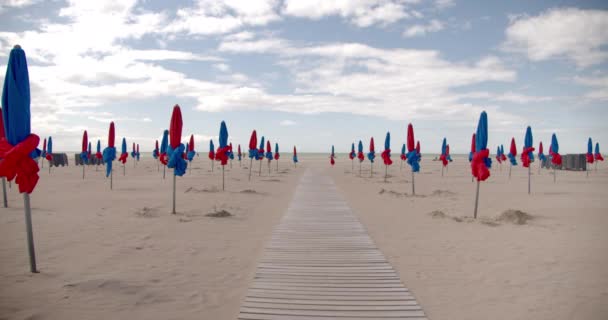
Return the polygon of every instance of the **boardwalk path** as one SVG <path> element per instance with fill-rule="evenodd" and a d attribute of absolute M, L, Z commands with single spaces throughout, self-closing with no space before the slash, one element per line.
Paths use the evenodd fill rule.
<path fill-rule="evenodd" d="M 386 319 L 426 319 L 423 311 L 409 291 L 401 282 L 398 276 L 339 194 L 331 178 L 319 175 L 310 170 L 304 174 L 286 214 L 276 228 L 260 262 L 254 279 L 240 310 L 239 319 L 273 320 L 280 319 Z"/>

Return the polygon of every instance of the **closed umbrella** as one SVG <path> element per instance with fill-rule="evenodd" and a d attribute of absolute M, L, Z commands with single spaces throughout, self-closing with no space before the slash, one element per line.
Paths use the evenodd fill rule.
<path fill-rule="evenodd" d="M 98 139 L 96 146 L 96 151 L 95 158 L 97 159 L 96 170 L 97 171 L 98 171 L 98 167 L 100 163 L 101 163 L 103 159 L 103 155 L 101 151 L 101 141 Z"/>
<path fill-rule="evenodd" d="M 483 111 L 480 116 L 477 129 L 475 136 L 475 152 L 472 158 L 471 165 L 472 174 L 477 180 L 477 184 L 475 201 L 474 212 L 474 218 L 476 219 L 478 210 L 479 190 L 480 182 L 487 180 L 490 176 L 491 161 L 489 149 L 487 149 L 488 131 L 488 123 L 486 111 Z"/>
<path fill-rule="evenodd" d="M 5 208 L 7 208 L 8 207 L 8 203 L 6 187 L 6 178 L 2 176 L 2 180 L 3 198 L 3 203 Z M 2 111 L 0 108 L 0 141 L 5 140 L 6 140 L 3 121 Z M 0 157 L 0 161 L 2 160 Z M 1 141 L 0 144 L 2 143 Z"/>
<path fill-rule="evenodd" d="M 332 144 L 330 158 L 330 163 L 332 167 L 335 165 L 335 159 L 334 161 L 335 156 L 334 147 Z"/>
<path fill-rule="evenodd" d="M 229 157 L 229 152 L 231 152 L 230 147 L 228 144 L 228 132 L 226 124 L 223 120 L 220 125 L 219 140 L 219 144 L 216 155 L 216 160 L 220 161 L 222 168 L 222 190 L 226 190 L 225 189 L 224 166 L 228 163 Z"/>
<path fill-rule="evenodd" d="M 9 181 L 15 180 L 19 188 L 19 192 L 23 194 L 28 247 L 30 262 L 30 272 L 37 273 L 32 225 L 30 201 L 30 195 L 33 191 L 39 179 L 38 173 L 39 169 L 37 163 L 32 158 L 32 154 L 36 152 L 36 148 L 39 143 L 39 137 L 31 132 L 30 107 L 30 92 L 29 77 L 25 52 L 17 44 L 11 51 L 9 56 L 6 74 L 4 80 L 1 103 L 5 138 L 0 140 L 0 177 L 4 177 Z"/>
<path fill-rule="evenodd" d="M 546 161 L 546 157 L 544 153 L 543 147 L 543 143 L 541 141 L 539 144 L 539 155 L 538 153 L 539 161 L 539 175 L 541 172 L 541 167 L 542 167 L 544 162 Z"/>
<path fill-rule="evenodd" d="M 47 141 L 47 148 L 46 159 L 49 163 L 49 173 L 51 173 L 51 169 L 52 165 L 53 157 L 52 151 L 53 147 L 52 137 L 49 136 L 48 140 Z"/>
<path fill-rule="evenodd" d="M 271 168 L 270 164 L 273 159 L 273 154 L 270 140 L 267 140 L 266 143 L 266 151 L 265 156 L 268 160 L 268 164 L 269 174 L 270 175 Z"/>
<path fill-rule="evenodd" d="M 363 145 L 361 140 L 359 140 L 358 146 L 358 150 L 357 157 L 359 161 L 360 165 L 360 177 L 361 175 L 361 170 L 362 162 L 364 161 L 365 157 L 363 151 Z"/>
<path fill-rule="evenodd" d="M 252 166 L 253 160 L 256 159 L 256 161 L 258 156 L 257 141 L 257 135 L 256 130 L 253 130 L 253 131 L 251 135 L 249 143 L 248 156 L 250 158 L 249 175 L 249 181 L 251 180 Z"/>
<path fill-rule="evenodd" d="M 351 161 L 351 172 L 355 171 L 354 170 L 354 159 L 356 158 L 355 147 L 354 143 L 352 143 L 351 146 L 351 150 L 349 154 L 349 158 Z"/>
<path fill-rule="evenodd" d="M 215 156 L 215 149 L 214 145 L 213 140 L 210 140 L 209 147 L 209 149 L 208 156 L 211 161 L 212 167 L 212 173 L 214 170 L 214 166 Z"/>
<path fill-rule="evenodd" d="M 592 164 L 594 162 L 593 149 L 593 145 L 592 140 L 589 136 L 588 142 L 586 158 L 586 160 L 588 164 Z M 588 178 L 589 168 L 588 170 L 587 168 L 586 173 L 587 178 Z"/>
<path fill-rule="evenodd" d="M 175 105 L 172 112 L 169 131 L 169 144 L 167 148 L 167 153 L 169 158 L 168 167 L 174 169 L 173 182 L 173 199 L 172 214 L 176 214 L 176 177 L 185 175 L 187 167 L 187 163 L 183 158 L 183 154 L 185 151 L 185 147 L 181 142 L 182 130 L 183 124 L 181 110 L 179 105 Z"/>
<path fill-rule="evenodd" d="M 154 159 L 157 160 L 159 160 L 160 155 L 159 144 L 158 140 L 156 140 L 155 143 L 155 147 L 152 154 Z M 161 161 L 157 161 L 157 170 L 158 172 L 160 168 L 159 163 Z"/>
<path fill-rule="evenodd" d="M 195 146 L 194 137 L 192 133 L 188 144 L 187 153 L 187 158 L 190 163 L 190 165 L 194 158 L 194 157 L 196 154 L 195 150 Z M 190 173 L 192 169 L 192 166 L 190 166 Z"/>
<path fill-rule="evenodd" d="M 230 167 L 232 170 L 232 161 L 234 158 L 233 147 L 231 141 L 229 144 L 229 150 L 228 154 L 230 161 Z"/>
<path fill-rule="evenodd" d="M 103 160 L 106 164 L 106 177 L 110 177 L 110 189 L 113 190 L 113 177 L 112 162 L 116 159 L 115 136 L 115 128 L 114 121 L 110 123 L 108 138 L 108 145 L 103 151 Z"/>
<path fill-rule="evenodd" d="M 447 147 L 447 141 L 445 137 L 444 137 L 442 142 L 440 159 L 442 162 L 442 178 L 444 174 L 444 166 L 445 168 L 448 164 L 448 160 L 446 151 Z"/>
<path fill-rule="evenodd" d="M 472 158 L 475 152 L 475 144 L 476 136 L 475 132 L 472 136 L 471 146 L 471 150 L 469 154 L 469 162 L 473 161 L 472 160 Z M 473 177 L 472 175 L 472 183 L 473 181 L 474 175 Z"/>
<path fill-rule="evenodd" d="M 385 163 L 385 175 L 384 180 L 385 184 L 387 182 L 388 170 L 388 166 L 392 165 L 391 154 L 390 155 L 391 150 L 390 145 L 390 132 L 387 132 L 385 139 L 384 148 L 383 152 L 381 153 L 381 157 L 383 160 L 384 165 Z"/>
<path fill-rule="evenodd" d="M 279 147 L 278 143 L 275 143 L 275 147 L 274 158 L 276 161 L 276 169 L 278 173 L 279 168 L 279 164 L 278 160 L 280 159 Z"/>
<path fill-rule="evenodd" d="M 531 194 L 531 163 L 534 162 L 534 156 L 533 152 L 535 149 L 533 146 L 533 140 L 532 131 L 529 125 L 526 130 L 524 141 L 524 145 L 521 156 L 522 164 L 523 166 L 528 168 L 528 193 Z"/>
<path fill-rule="evenodd" d="M 263 160 L 265 155 L 264 146 L 265 140 L 264 136 L 262 136 L 259 147 L 257 155 L 257 160 L 261 161 L 260 162 L 260 165 L 259 176 L 261 176 L 262 166 L 262 160 Z"/>
<path fill-rule="evenodd" d="M 560 166 L 561 167 L 562 162 L 562 158 L 560 154 L 559 153 L 559 146 L 557 138 L 555 133 L 553 133 L 552 138 L 552 140 L 549 152 L 553 166 L 554 166 L 554 184 L 556 181 L 556 166 Z"/>
<path fill-rule="evenodd" d="M 44 160 L 46 157 L 47 152 L 46 150 L 47 146 L 47 142 L 46 138 L 44 138 L 43 143 L 43 148 L 41 154 L 41 168 L 43 168 Z"/>
<path fill-rule="evenodd" d="M 123 164 L 123 176 L 127 175 L 126 174 L 126 163 L 128 158 L 127 145 L 126 139 L 127 138 L 123 137 L 121 147 L 121 153 L 119 159 L 117 160 Z"/>
<path fill-rule="evenodd" d="M 86 129 L 83 134 L 81 150 L 80 158 L 81 158 L 82 162 L 83 174 L 82 172 L 83 181 L 85 178 L 85 165 L 88 164 L 88 149 L 87 151 L 88 143 L 88 135 Z"/>
<path fill-rule="evenodd" d="M 168 156 L 167 152 L 168 148 L 169 130 L 164 130 L 161 142 L 159 159 L 160 161 L 163 165 L 163 179 L 165 179 L 166 173 L 166 167 L 168 164 Z"/>
<path fill-rule="evenodd" d="M 374 176 L 373 175 L 373 165 L 375 157 L 375 149 L 373 136 L 370 140 L 370 144 L 369 151 L 367 155 L 367 156 L 370 161 L 370 177 Z"/>
<path fill-rule="evenodd" d="M 415 139 L 414 134 L 414 130 L 412 124 L 410 123 L 407 130 L 407 147 L 408 151 L 406 155 L 407 163 L 411 166 L 412 180 L 412 195 L 415 195 L 415 178 L 414 173 L 419 172 L 420 168 L 420 163 L 419 142 L 415 148 L 414 143 Z"/>
<path fill-rule="evenodd" d="M 401 161 L 400 162 L 400 170 L 402 170 L 403 164 L 403 162 L 407 160 L 406 153 L 406 146 L 405 142 L 402 146 L 400 156 Z"/>
<path fill-rule="evenodd" d="M 237 155 L 239 163 L 239 167 L 242 167 L 242 153 L 240 144 L 238 144 L 237 149 Z"/>
<path fill-rule="evenodd" d="M 604 161 L 604 159 L 600 152 L 600 148 L 599 143 L 596 142 L 594 155 L 595 163 L 595 169 L 597 172 L 597 165 L 599 161 Z"/>
<path fill-rule="evenodd" d="M 292 159 L 294 163 L 294 167 L 297 167 L 298 159 L 296 146 L 294 146 L 293 151 L 293 155 Z"/>
<path fill-rule="evenodd" d="M 509 180 L 511 177 L 511 173 L 512 167 L 517 165 L 516 157 L 517 155 L 517 150 L 514 138 L 512 138 L 510 148 L 510 153 L 509 151 L 508 157 L 510 161 L 509 174 Z"/>

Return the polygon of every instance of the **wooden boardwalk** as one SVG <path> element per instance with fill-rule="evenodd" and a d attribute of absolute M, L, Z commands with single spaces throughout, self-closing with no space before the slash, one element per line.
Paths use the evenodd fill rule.
<path fill-rule="evenodd" d="M 399 277 L 373 242 L 338 192 L 331 178 L 319 175 L 309 170 L 304 174 L 286 214 L 276 228 L 260 262 L 254 279 L 240 310 L 239 319 L 264 320 L 339 319 L 426 319 L 423 311 L 407 288 L 401 282 Z"/>

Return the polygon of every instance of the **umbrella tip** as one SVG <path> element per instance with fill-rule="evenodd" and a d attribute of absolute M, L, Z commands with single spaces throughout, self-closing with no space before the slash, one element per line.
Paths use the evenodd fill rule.
<path fill-rule="evenodd" d="M 21 46 L 18 44 L 16 44 L 13 49 L 21 49 Z"/>

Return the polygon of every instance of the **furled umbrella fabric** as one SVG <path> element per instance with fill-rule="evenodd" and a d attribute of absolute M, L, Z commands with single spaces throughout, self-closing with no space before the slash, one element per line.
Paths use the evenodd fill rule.
<path fill-rule="evenodd" d="M 228 133 L 226 124 L 223 120 L 220 125 L 219 140 L 219 144 L 215 155 L 215 159 L 220 162 L 221 165 L 224 166 L 228 163 L 229 157 L 230 148 L 228 144 Z"/>
<path fill-rule="evenodd" d="M 47 141 L 45 137 L 43 140 L 43 148 L 41 153 L 41 157 L 46 159 L 47 149 L 46 151 L 47 145 Z"/>
<path fill-rule="evenodd" d="M 587 163 L 592 163 L 594 162 L 593 149 L 593 145 L 592 140 L 590 137 L 588 140 L 587 152 L 586 157 Z"/>
<path fill-rule="evenodd" d="M 102 141 L 98 140 L 96 146 L 96 152 L 95 156 L 98 161 L 101 161 L 103 159 L 103 155 L 101 151 L 101 142 Z"/>
<path fill-rule="evenodd" d="M 501 153 L 501 151 L 500 146 L 497 146 L 496 157 L 497 162 L 500 163 L 502 162 Z"/>
<path fill-rule="evenodd" d="M 183 176 L 186 172 L 188 163 L 182 158 L 185 151 L 185 146 L 181 143 L 183 123 L 181 111 L 179 105 L 175 105 L 172 112 L 169 131 L 169 143 L 167 153 L 169 158 L 168 167 L 174 169 L 174 176 Z"/>
<path fill-rule="evenodd" d="M 517 150 L 516 145 L 514 138 L 512 138 L 510 147 L 510 151 L 508 155 L 508 157 L 511 163 L 511 165 L 516 166 L 517 164 L 516 158 L 517 154 Z"/>
<path fill-rule="evenodd" d="M 127 138 L 123 137 L 121 147 L 121 153 L 119 157 L 118 161 L 122 163 L 123 165 L 126 164 L 128 158 L 127 145 L 126 139 Z"/>
<path fill-rule="evenodd" d="M 194 157 L 196 154 L 195 149 L 195 145 L 194 138 L 193 134 L 192 134 L 189 141 L 187 151 L 188 149 L 187 156 L 188 161 L 193 161 Z"/>
<path fill-rule="evenodd" d="M 256 130 L 253 130 L 253 131 L 250 137 L 248 153 L 248 157 L 251 159 L 256 160 L 258 156 L 257 153 L 258 153 L 257 144 L 257 135 Z"/>
<path fill-rule="evenodd" d="M 277 160 L 281 159 L 280 158 L 279 147 L 278 143 L 275 143 L 274 159 Z"/>
<path fill-rule="evenodd" d="M 452 162 L 453 161 L 451 157 L 450 149 L 450 145 L 448 143 L 446 146 L 446 159 L 450 162 Z"/>
<path fill-rule="evenodd" d="M 115 136 L 115 126 L 113 121 L 110 124 L 108 136 L 108 145 L 103 151 L 103 160 L 106 164 L 106 177 L 109 177 L 112 171 L 112 162 L 116 159 Z"/>
<path fill-rule="evenodd" d="M 416 148 L 414 144 L 415 139 L 413 125 L 408 123 L 407 136 L 407 152 L 406 156 L 408 165 L 410 165 L 413 172 L 419 172 L 420 168 L 420 153 Z"/>
<path fill-rule="evenodd" d="M 158 159 L 158 158 L 160 155 L 159 147 L 159 143 L 157 139 L 155 142 L 155 147 L 152 154 L 154 159 Z"/>
<path fill-rule="evenodd" d="M 136 148 L 136 160 L 139 161 L 140 159 L 140 158 L 139 143 L 138 145 L 137 143 Z"/>
<path fill-rule="evenodd" d="M 420 141 L 417 141 L 416 144 L 416 153 L 418 158 L 418 162 L 422 161 L 421 160 L 421 152 Z"/>
<path fill-rule="evenodd" d="M 390 144 L 390 132 L 387 132 L 385 139 L 384 148 L 383 152 L 381 153 L 381 157 L 385 166 L 389 166 L 393 163 L 392 161 L 390 151 L 391 153 Z"/>
<path fill-rule="evenodd" d="M 542 164 L 545 160 L 546 162 L 546 157 L 544 153 L 543 147 L 543 143 L 541 141 L 539 144 L 539 149 L 538 154 L 539 160 Z"/>
<path fill-rule="evenodd" d="M 334 148 L 333 144 L 331 148 L 330 160 L 330 164 L 333 166 L 335 163 L 335 158 L 334 160 L 335 156 Z"/>
<path fill-rule="evenodd" d="M 88 143 L 88 151 L 87 149 L 88 155 L 88 159 L 92 159 L 92 145 L 90 141 Z"/>
<path fill-rule="evenodd" d="M 500 148 L 501 152 L 500 150 L 501 155 L 501 159 L 504 163 L 507 159 L 507 158 L 505 154 L 504 147 L 504 145 L 501 145 Z"/>
<path fill-rule="evenodd" d="M 375 149 L 373 136 L 370 140 L 370 144 L 369 151 L 367 155 L 368 158 L 372 164 L 374 163 L 375 155 Z"/>
<path fill-rule="evenodd" d="M 213 140 L 210 140 L 209 145 L 209 147 L 208 158 L 213 161 L 214 159 L 215 161 L 215 149 L 214 145 Z"/>
<path fill-rule="evenodd" d="M 183 159 L 186 160 L 188 160 L 187 155 L 187 153 L 189 149 L 189 143 L 186 143 L 185 147 L 185 151 L 183 155 Z"/>
<path fill-rule="evenodd" d="M 132 149 L 131 156 L 132 158 L 136 158 L 136 144 L 134 143 L 132 143 Z"/>
<path fill-rule="evenodd" d="M 237 156 L 239 163 L 242 159 L 242 153 L 240 144 L 238 144 L 237 149 Z"/>
<path fill-rule="evenodd" d="M 160 161 L 165 167 L 168 163 L 168 156 L 167 152 L 168 150 L 168 146 L 169 130 L 164 130 L 163 135 L 161 141 L 160 151 L 159 158 Z"/>
<path fill-rule="evenodd" d="M 298 159 L 297 150 L 295 146 L 294 145 L 293 152 L 293 156 L 292 161 L 293 159 L 294 164 L 297 163 L 298 163 Z"/>
<path fill-rule="evenodd" d="M 469 155 L 469 162 L 471 162 L 474 154 L 476 151 L 476 145 L 475 147 L 476 139 L 476 135 L 475 133 L 472 135 L 471 148 Z"/>
<path fill-rule="evenodd" d="M 262 136 L 259 147 L 257 155 L 257 160 L 261 160 L 264 158 L 265 154 L 264 147 L 265 143 L 265 139 L 264 136 Z"/>
<path fill-rule="evenodd" d="M 595 161 L 604 161 L 604 159 L 600 151 L 600 147 L 599 143 L 596 142 L 594 155 Z"/>
<path fill-rule="evenodd" d="M 266 159 L 268 159 L 269 163 L 272 159 L 273 161 L 273 154 L 271 146 L 271 144 L 270 140 L 267 140 L 266 143 L 266 151 L 265 155 Z"/>
<path fill-rule="evenodd" d="M 359 162 L 363 162 L 365 158 L 363 150 L 363 145 L 361 139 L 358 144 L 358 150 L 357 157 L 359 161 Z"/>
<path fill-rule="evenodd" d="M 351 150 L 349 154 L 349 158 L 350 160 L 354 160 L 355 157 L 356 159 L 355 146 L 353 142 L 351 145 Z"/>
<path fill-rule="evenodd" d="M 402 146 L 400 155 L 400 159 L 403 161 L 407 160 L 406 153 L 406 146 L 405 142 Z"/>
<path fill-rule="evenodd" d="M 229 147 L 228 156 L 230 160 L 233 160 L 234 159 L 234 155 L 232 143 L 230 142 L 228 146 Z"/>
<path fill-rule="evenodd" d="M 89 158 L 87 157 L 89 156 L 87 148 L 88 146 L 88 135 L 86 129 L 83 134 L 81 150 L 80 158 L 81 158 L 83 165 L 88 163 Z"/>
<path fill-rule="evenodd" d="M 49 162 L 53 160 L 53 152 L 52 148 L 53 146 L 52 137 L 49 137 L 47 141 L 47 149 L 46 158 Z"/>
<path fill-rule="evenodd" d="M 521 155 L 521 159 L 523 167 L 529 167 L 530 163 L 534 162 L 534 156 L 533 151 L 535 151 L 535 148 L 533 146 L 533 140 L 532 131 L 530 126 L 528 126 L 526 130 L 524 141 L 524 146 Z"/>
<path fill-rule="evenodd" d="M 34 153 L 39 143 L 39 137 L 31 133 L 30 110 L 30 94 L 29 75 L 25 53 L 19 46 L 15 46 L 10 53 L 3 88 L 1 101 L 3 124 L 5 138 L 0 140 L 0 176 L 5 177 L 9 181 L 15 180 L 19 187 L 19 192 L 28 194 L 32 193 L 39 179 L 38 173 L 39 169 L 37 164 L 31 157 Z"/>
<path fill-rule="evenodd" d="M 552 141 L 550 149 L 550 154 L 552 163 L 557 166 L 561 166 L 562 162 L 562 158 L 560 154 L 559 153 L 559 146 L 557 138 L 555 134 L 553 134 L 552 137 Z"/>
<path fill-rule="evenodd" d="M 474 146 L 475 144 L 475 150 L 471 162 L 472 175 L 479 181 L 485 181 L 490 175 L 491 162 L 489 149 L 487 149 L 488 131 L 488 125 L 487 114 L 485 111 L 481 113 L 478 124 L 477 131 L 474 135 L 475 139 Z"/>
<path fill-rule="evenodd" d="M 441 150 L 440 160 L 442 161 L 442 164 L 444 167 L 448 165 L 448 160 L 446 151 L 447 147 L 447 142 L 446 138 L 443 138 Z"/>

